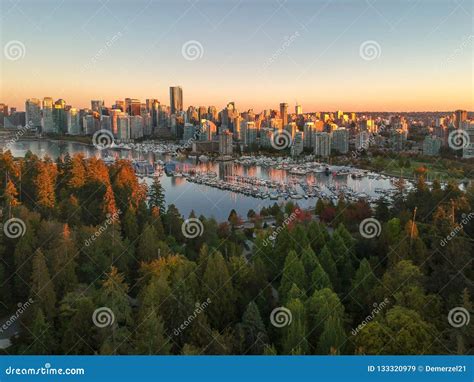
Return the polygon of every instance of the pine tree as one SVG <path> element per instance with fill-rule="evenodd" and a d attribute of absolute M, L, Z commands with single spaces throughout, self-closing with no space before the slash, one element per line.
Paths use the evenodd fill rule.
<path fill-rule="evenodd" d="M 133 242 L 138 238 L 139 230 L 135 213 L 131 208 L 126 211 L 126 212 L 123 219 L 123 229 L 125 237 L 129 239 L 132 243 Z"/>
<path fill-rule="evenodd" d="M 335 262 L 331 253 L 327 246 L 324 246 L 320 254 L 320 263 L 323 269 L 326 273 L 335 289 L 337 290 L 340 284 L 340 282 Z"/>
<path fill-rule="evenodd" d="M 362 259 L 356 272 L 353 280 L 350 294 L 352 311 L 356 313 L 357 319 L 361 319 L 365 311 L 367 311 L 367 307 L 373 306 L 374 298 L 374 290 L 378 283 L 376 276 L 373 273 L 369 263 L 366 258 Z"/>
<path fill-rule="evenodd" d="M 142 321 L 138 323 L 135 334 L 135 350 L 136 354 L 147 355 L 164 355 L 169 354 L 171 346 L 170 343 L 165 334 L 164 325 L 163 321 L 159 314 L 153 308 L 143 319 Z"/>
<path fill-rule="evenodd" d="M 288 302 L 287 307 L 291 313 L 291 323 L 283 328 L 282 329 L 283 333 L 282 348 L 282 354 L 289 355 L 301 355 L 308 354 L 309 349 L 306 334 L 307 326 L 304 306 L 300 299 L 293 299 Z"/>
<path fill-rule="evenodd" d="M 160 254 L 160 245 L 155 228 L 146 223 L 142 232 L 139 239 L 137 252 L 137 256 L 141 261 L 145 261 L 147 262 L 158 258 L 164 254 Z"/>
<path fill-rule="evenodd" d="M 202 281 L 202 299 L 206 301 L 209 297 L 212 301 L 206 309 L 212 328 L 223 329 L 234 320 L 235 304 L 235 294 L 231 277 L 228 271 L 227 265 L 221 253 L 216 251 L 209 256 L 205 272 Z"/>
<path fill-rule="evenodd" d="M 160 178 L 155 178 L 149 192 L 149 205 L 152 209 L 154 207 L 158 208 L 160 215 L 165 213 L 166 209 L 166 205 L 165 201 L 164 190 L 159 179 Z"/>
<path fill-rule="evenodd" d="M 124 279 L 123 275 L 119 273 L 117 268 L 111 267 L 110 271 L 103 282 L 99 297 L 99 301 L 101 307 L 105 307 L 111 310 L 113 314 L 110 325 L 100 329 L 100 334 L 102 342 L 100 349 L 100 354 L 122 354 L 126 353 L 125 348 L 127 344 L 126 342 L 130 337 L 127 326 L 132 323 L 131 310 L 128 295 L 128 286 Z"/>
<path fill-rule="evenodd" d="M 254 302 L 250 302 L 243 316 L 242 323 L 242 328 L 244 340 L 243 348 L 244 354 L 262 354 L 264 347 L 268 342 L 268 338 L 265 327 L 262 320 L 257 306 Z"/>
<path fill-rule="evenodd" d="M 52 324 L 46 321 L 45 317 L 41 308 L 36 310 L 36 314 L 29 331 L 31 338 L 30 340 L 31 342 L 24 351 L 24 353 L 35 355 L 49 355 L 55 353 L 56 342 L 53 335 L 54 331 Z"/>
<path fill-rule="evenodd" d="M 39 248 L 33 257 L 31 291 L 32 297 L 38 304 L 38 305 L 46 315 L 48 319 L 52 319 L 55 314 L 56 295 L 54 290 L 54 286 L 51 280 L 50 276 L 43 253 Z"/>
<path fill-rule="evenodd" d="M 325 288 L 326 289 L 316 290 L 306 303 L 307 307 L 308 320 L 311 331 L 309 335 L 309 340 L 312 347 L 315 348 L 319 341 L 319 339 L 323 332 L 325 322 L 331 317 L 338 318 L 342 323 L 344 319 L 344 307 L 336 294 L 331 289 Z"/>
<path fill-rule="evenodd" d="M 317 353 L 325 355 L 330 354 L 339 354 L 343 353 L 344 349 L 345 337 L 344 331 L 341 323 L 341 319 L 335 315 L 330 315 L 324 324 L 324 328 L 319 340 L 317 347 Z"/>
<path fill-rule="evenodd" d="M 321 265 L 317 259 L 317 262 L 311 275 L 311 284 L 308 292 L 313 292 L 313 291 L 322 289 L 327 288 L 332 289 L 332 285 L 329 277 L 327 273 L 326 273 Z"/>
<path fill-rule="evenodd" d="M 54 276 L 53 282 L 56 290 L 56 295 L 60 298 L 65 294 L 73 290 L 77 283 L 76 270 L 76 263 L 75 258 L 78 254 L 78 252 L 73 239 L 68 225 L 64 224 L 61 236 L 55 240 L 54 247 L 47 251 L 47 256 L 50 260 L 51 267 L 51 271 Z"/>
<path fill-rule="evenodd" d="M 297 251 L 291 250 L 286 258 L 279 290 L 280 298 L 284 301 L 286 300 L 289 292 L 293 284 L 297 285 L 300 290 L 306 290 L 306 279 L 305 270 L 303 265 L 296 252 Z"/>

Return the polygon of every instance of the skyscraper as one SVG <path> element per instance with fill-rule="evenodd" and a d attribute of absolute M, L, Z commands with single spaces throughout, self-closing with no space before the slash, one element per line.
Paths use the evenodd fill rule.
<path fill-rule="evenodd" d="M 345 154 L 348 152 L 349 146 L 349 131 L 344 128 L 339 127 L 339 128 L 333 131 L 332 136 L 332 148 L 333 148 L 340 153 Z"/>
<path fill-rule="evenodd" d="M 183 92 L 181 87 L 179 86 L 173 86 L 171 87 L 170 88 L 170 102 L 171 114 L 175 114 L 183 110 Z"/>
<path fill-rule="evenodd" d="M 309 121 L 305 123 L 304 128 L 304 136 L 303 134 L 304 146 L 305 148 L 309 148 L 314 147 L 314 138 L 316 131 L 315 124 L 313 121 Z"/>
<path fill-rule="evenodd" d="M 288 121 L 288 104 L 286 103 L 280 103 L 280 118 L 282 119 L 283 127 L 287 125 Z"/>
<path fill-rule="evenodd" d="M 150 107 L 149 111 L 151 116 L 151 121 L 153 129 L 155 129 L 159 126 L 159 122 L 160 118 L 159 119 L 160 109 L 160 103 L 158 100 L 154 99 L 151 102 L 149 107 Z"/>
<path fill-rule="evenodd" d="M 125 112 L 127 112 L 130 116 L 141 115 L 141 105 L 140 100 L 136 99 L 126 98 L 125 101 Z"/>
<path fill-rule="evenodd" d="M 52 116 L 53 114 L 53 122 L 55 127 L 55 131 L 56 133 L 65 134 L 67 131 L 67 119 L 65 107 L 66 107 L 66 102 L 62 99 L 58 99 L 54 104 L 53 111 Z"/>
<path fill-rule="evenodd" d="M 232 138 L 233 136 L 231 132 L 227 130 L 226 130 L 219 134 L 219 153 L 223 156 L 232 155 L 233 151 L 233 149 L 232 142 L 233 142 Z"/>
<path fill-rule="evenodd" d="M 462 123 L 467 120 L 467 111 L 465 110 L 456 110 L 455 113 L 455 127 L 459 129 L 460 128 L 462 128 Z"/>
<path fill-rule="evenodd" d="M 42 120 L 42 132 L 47 133 L 51 133 L 55 132 L 55 128 L 53 120 L 53 99 L 50 97 L 46 97 L 43 99 Z"/>
<path fill-rule="evenodd" d="M 329 157 L 331 152 L 331 137 L 329 133 L 323 132 L 317 132 L 315 135 L 315 148 L 314 152 L 316 156 L 325 157 Z"/>
<path fill-rule="evenodd" d="M 31 98 L 31 99 L 26 100 L 25 105 L 26 119 L 26 123 L 31 125 L 31 128 L 35 128 L 40 129 L 41 127 L 41 102 L 40 100 L 35 98 Z"/>
<path fill-rule="evenodd" d="M 104 105 L 104 101 L 102 100 L 91 100 L 91 107 L 92 111 L 94 111 L 101 114 L 102 108 Z"/>
<path fill-rule="evenodd" d="M 73 135 L 79 135 L 81 132 L 80 121 L 80 117 L 77 109 L 75 108 L 71 108 L 66 112 L 67 120 L 67 130 L 68 134 Z"/>
<path fill-rule="evenodd" d="M 302 106 L 298 104 L 295 107 L 295 112 L 297 115 L 301 115 L 302 113 Z"/>

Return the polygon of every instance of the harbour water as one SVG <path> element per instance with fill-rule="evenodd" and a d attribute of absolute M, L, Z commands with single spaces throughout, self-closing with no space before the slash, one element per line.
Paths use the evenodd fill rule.
<path fill-rule="evenodd" d="M 98 150 L 93 146 L 68 141 L 34 140 L 23 140 L 11 144 L 12 154 L 16 157 L 23 157 L 28 150 L 41 157 L 48 156 L 54 159 L 67 153 L 71 155 L 82 153 L 85 157 L 98 156 L 96 157 L 147 161 L 151 164 L 162 163 L 174 163 L 176 170 L 175 176 L 167 176 L 164 172 L 160 178 L 165 194 L 167 204 L 174 204 L 186 218 L 193 209 L 197 216 L 202 215 L 215 218 L 219 221 L 226 221 L 232 208 L 244 219 L 251 208 L 257 212 L 263 207 L 291 200 L 303 208 L 311 208 L 315 206 L 317 199 L 323 195 L 335 200 L 340 192 L 349 193 L 356 199 L 361 195 L 373 200 L 379 197 L 381 192 L 393 189 L 392 181 L 387 177 L 368 174 L 355 178 L 348 174 L 337 175 L 332 169 L 329 173 L 321 172 L 310 172 L 304 175 L 291 173 L 286 169 L 279 169 L 274 166 L 266 166 L 255 164 L 244 164 L 232 162 L 201 162 L 198 158 L 178 157 L 167 154 L 130 149 Z M 250 184 L 250 190 L 257 188 L 259 197 L 241 192 L 243 186 L 247 187 L 246 179 L 259 184 Z M 210 175 L 215 178 L 210 185 L 196 182 L 196 177 Z M 278 185 L 285 185 L 286 189 L 294 192 L 293 196 L 278 192 Z M 154 180 L 150 177 L 140 178 L 149 184 Z M 225 189 L 228 184 L 232 184 L 232 189 Z"/>

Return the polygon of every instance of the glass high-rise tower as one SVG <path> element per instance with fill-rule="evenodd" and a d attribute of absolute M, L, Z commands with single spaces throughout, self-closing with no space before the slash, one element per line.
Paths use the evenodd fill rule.
<path fill-rule="evenodd" d="M 183 92 L 181 87 L 179 86 L 173 86 L 171 87 L 170 88 L 170 108 L 171 114 L 175 114 L 183 110 Z"/>

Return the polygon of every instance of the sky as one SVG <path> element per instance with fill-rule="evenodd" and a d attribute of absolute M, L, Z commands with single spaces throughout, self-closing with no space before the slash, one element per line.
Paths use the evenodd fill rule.
<path fill-rule="evenodd" d="M 292 110 L 297 101 L 305 111 L 339 110 L 350 111 L 446 111 L 460 109 L 474 110 L 473 89 L 473 4 L 471 0 L 174 0 L 0 0 L 0 39 L 3 53 L 0 70 L 0 100 L 23 111 L 25 98 L 61 97 L 74 107 L 90 107 L 90 99 L 104 99 L 107 106 L 126 97 L 142 99 L 155 98 L 169 106 L 169 86 L 182 85 L 185 106 L 215 105 L 219 109 L 233 100 L 239 110 L 278 108 L 279 102 L 287 102 Z"/>

